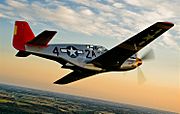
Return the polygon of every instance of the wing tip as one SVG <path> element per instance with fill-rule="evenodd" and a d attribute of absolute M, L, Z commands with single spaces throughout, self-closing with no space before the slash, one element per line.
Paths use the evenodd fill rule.
<path fill-rule="evenodd" d="M 67 83 L 66 82 L 61 80 L 56 80 L 58 81 L 53 82 L 53 84 L 57 84 L 62 85 L 69 84 Z"/>
<path fill-rule="evenodd" d="M 162 23 L 168 24 L 175 25 L 171 22 L 166 21 Z"/>
<path fill-rule="evenodd" d="M 167 30 L 174 26 L 174 23 L 166 21 L 162 22 L 158 22 L 156 23 L 158 28 L 162 28 Z"/>
<path fill-rule="evenodd" d="M 161 23 L 168 26 L 172 26 L 170 27 L 174 26 L 174 23 L 167 21 L 163 21 L 165 22 L 159 22 Z"/>

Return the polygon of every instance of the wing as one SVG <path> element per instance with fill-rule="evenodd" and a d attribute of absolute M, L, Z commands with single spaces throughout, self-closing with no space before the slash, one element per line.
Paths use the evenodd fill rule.
<path fill-rule="evenodd" d="M 48 43 L 53 37 L 57 32 L 55 31 L 48 31 L 46 30 L 44 31 L 37 36 L 32 40 L 26 43 L 29 45 L 42 46 L 47 46 Z"/>
<path fill-rule="evenodd" d="M 54 82 L 56 84 L 67 84 L 75 81 L 80 80 L 84 78 L 86 78 L 93 75 L 98 74 L 95 72 L 88 72 L 82 71 L 84 72 L 80 71 L 76 71 L 76 70 L 68 74 L 62 78 Z"/>
<path fill-rule="evenodd" d="M 91 63 L 95 64 L 95 65 L 100 67 L 103 68 L 109 68 L 117 65 L 117 63 L 121 65 L 122 64 L 123 64 L 125 60 L 126 60 L 131 56 L 136 53 L 148 44 L 165 32 L 169 29 L 174 26 L 174 24 L 169 22 L 158 22 L 137 34 L 124 42 L 116 46 L 110 50 L 103 54 L 91 61 Z"/>

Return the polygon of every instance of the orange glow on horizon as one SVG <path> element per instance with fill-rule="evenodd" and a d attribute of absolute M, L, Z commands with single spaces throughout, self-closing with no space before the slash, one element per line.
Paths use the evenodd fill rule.
<path fill-rule="evenodd" d="M 180 94 L 179 87 L 175 88 L 174 87 L 158 86 L 151 83 L 146 83 L 143 85 L 138 85 L 136 81 L 134 76 L 126 75 L 128 76 L 123 76 L 122 73 L 111 73 L 99 74 L 95 76 L 84 79 L 81 81 L 66 85 L 55 85 L 52 83 L 71 71 L 69 70 L 62 70 L 59 64 L 39 58 L 35 58 L 31 56 L 30 58 L 21 58 L 11 57 L 6 55 L 1 57 L 0 75 L 1 81 L 9 84 L 13 84 L 20 85 L 31 88 L 35 88 L 57 92 L 89 97 L 99 99 L 103 99 L 116 102 L 122 103 L 131 104 L 154 108 L 171 111 L 180 112 L 179 105 L 180 107 Z"/>

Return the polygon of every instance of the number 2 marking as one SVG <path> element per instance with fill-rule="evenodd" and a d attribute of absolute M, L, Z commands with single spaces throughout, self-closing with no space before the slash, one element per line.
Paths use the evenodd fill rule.
<path fill-rule="evenodd" d="M 87 53 L 86 58 L 92 58 L 88 55 L 90 55 L 90 50 L 85 50 Z"/>
<path fill-rule="evenodd" d="M 87 53 L 86 58 L 90 58 L 91 60 L 92 57 L 96 57 L 96 55 L 94 51 L 86 50 L 85 50 Z"/>

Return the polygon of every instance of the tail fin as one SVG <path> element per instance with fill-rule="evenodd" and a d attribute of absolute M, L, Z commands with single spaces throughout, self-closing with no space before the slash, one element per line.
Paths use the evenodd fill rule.
<path fill-rule="evenodd" d="M 21 51 L 25 51 L 25 44 L 29 41 L 30 41 L 35 38 L 34 34 L 31 29 L 28 23 L 24 21 L 16 21 L 15 24 L 14 30 L 13 41 L 13 45 L 15 49 L 16 47 L 16 49 Z"/>

